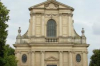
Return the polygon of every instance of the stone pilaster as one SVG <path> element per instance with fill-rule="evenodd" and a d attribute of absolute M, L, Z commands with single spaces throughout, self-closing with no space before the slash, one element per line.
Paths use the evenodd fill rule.
<path fill-rule="evenodd" d="M 85 52 L 81 52 L 83 53 L 83 66 L 86 66 L 85 59 L 86 59 L 85 56 Z"/>
<path fill-rule="evenodd" d="M 35 36 L 35 20 L 36 18 L 34 14 L 33 17 L 32 23 L 33 21 L 32 26 L 32 30 L 31 33 L 32 31 L 32 36 Z"/>
<path fill-rule="evenodd" d="M 68 33 L 69 31 L 68 36 L 71 36 L 72 25 L 71 24 L 71 18 L 73 18 L 69 15 L 68 27 Z"/>
<path fill-rule="evenodd" d="M 59 62 L 59 66 L 63 66 L 63 51 L 59 51 L 59 60 L 60 58 Z"/>
<path fill-rule="evenodd" d="M 41 51 L 41 66 L 44 66 L 44 51 Z"/>
<path fill-rule="evenodd" d="M 72 66 L 76 65 L 75 64 L 76 56 L 76 51 L 72 51 L 72 59 L 73 65 Z M 74 59 L 75 59 L 75 60 L 74 61 Z"/>
<path fill-rule="evenodd" d="M 33 26 L 32 28 L 33 20 L 33 16 L 34 15 L 30 14 L 29 25 L 28 32 L 28 36 L 31 36 L 32 34 L 32 30 Z"/>
<path fill-rule="evenodd" d="M 32 32 L 32 21 L 33 17 L 31 15 L 31 19 L 29 19 L 29 30 L 28 28 L 29 32 L 28 30 L 28 36 L 31 36 L 32 34 L 31 30 Z"/>
<path fill-rule="evenodd" d="M 18 61 L 17 66 L 20 66 L 21 64 L 21 52 L 20 51 L 16 51 L 16 53 L 15 51 L 16 57 Z"/>
<path fill-rule="evenodd" d="M 88 51 L 86 51 L 86 66 L 88 66 Z"/>
<path fill-rule="evenodd" d="M 44 15 L 42 15 L 42 36 L 44 36 L 44 31 L 45 33 L 44 28 L 44 22 L 45 18 L 44 20 Z"/>
<path fill-rule="evenodd" d="M 31 66 L 35 66 L 35 51 L 32 51 L 31 54 Z"/>
<path fill-rule="evenodd" d="M 88 66 L 88 57 L 87 56 L 88 52 L 87 51 L 83 51 L 83 66 Z"/>
<path fill-rule="evenodd" d="M 73 66 L 73 61 L 72 63 L 73 59 L 72 61 L 73 58 L 72 57 L 72 51 L 69 51 L 69 66 Z"/>
<path fill-rule="evenodd" d="M 32 52 L 28 51 L 28 65 L 31 66 L 31 53 Z"/>
<path fill-rule="evenodd" d="M 60 14 L 59 17 L 60 21 L 59 19 L 60 22 L 59 23 L 59 35 L 62 36 L 62 14 Z"/>

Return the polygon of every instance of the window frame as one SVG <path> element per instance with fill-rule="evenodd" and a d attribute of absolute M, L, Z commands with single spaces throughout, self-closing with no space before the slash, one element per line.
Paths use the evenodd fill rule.
<path fill-rule="evenodd" d="M 27 62 L 27 56 L 28 55 L 24 54 L 22 56 L 22 62 L 25 63 Z"/>
<path fill-rule="evenodd" d="M 82 59 L 80 54 L 77 54 L 76 56 L 76 60 L 77 62 L 81 62 Z"/>
<path fill-rule="evenodd" d="M 51 37 L 50 38 L 58 36 L 57 35 L 57 25 L 55 20 L 51 19 L 49 21 L 48 19 L 47 26 L 47 30 L 46 34 L 47 32 L 47 37 Z"/>

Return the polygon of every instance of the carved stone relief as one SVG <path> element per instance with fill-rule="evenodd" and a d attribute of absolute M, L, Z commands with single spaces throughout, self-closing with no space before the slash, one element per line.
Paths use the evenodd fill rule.
<path fill-rule="evenodd" d="M 57 4 L 51 3 L 47 3 L 49 4 L 45 4 L 45 8 L 48 9 L 55 9 L 59 8 L 59 5 Z"/>

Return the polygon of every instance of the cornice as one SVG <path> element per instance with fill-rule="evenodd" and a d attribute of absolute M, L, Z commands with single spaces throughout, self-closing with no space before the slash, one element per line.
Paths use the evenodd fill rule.
<path fill-rule="evenodd" d="M 72 18 L 73 14 L 69 13 L 63 13 L 55 14 L 51 14 L 39 13 L 32 13 L 29 15 L 33 16 L 37 15 L 38 16 L 43 16 L 41 15 L 48 16 L 71 16 Z"/>
<path fill-rule="evenodd" d="M 29 10 L 31 10 L 38 7 L 39 6 L 44 5 L 45 7 L 49 6 L 47 5 L 51 3 L 55 4 L 56 8 L 57 7 L 60 5 L 64 6 L 65 7 L 70 10 L 74 11 L 74 8 L 64 4 L 57 1 L 51 0 L 47 1 L 46 1 L 42 3 L 35 5 L 29 8 Z"/>
<path fill-rule="evenodd" d="M 13 44 L 14 47 L 30 47 L 30 45 L 28 44 Z"/>
<path fill-rule="evenodd" d="M 46 44 L 42 43 L 44 44 L 14 44 L 14 47 L 49 47 L 47 46 L 52 47 L 89 47 L 89 44 L 61 44 L 63 43 L 60 44 L 56 43 Z"/>

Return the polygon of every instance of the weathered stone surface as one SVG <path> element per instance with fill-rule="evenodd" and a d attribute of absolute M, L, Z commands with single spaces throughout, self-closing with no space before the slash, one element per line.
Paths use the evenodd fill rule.
<path fill-rule="evenodd" d="M 89 45 L 86 42 L 86 38 L 84 34 L 84 32 L 86 31 L 82 30 L 82 36 L 79 36 L 74 29 L 73 25 L 73 21 L 72 16 L 73 18 L 73 13 L 74 9 L 71 7 L 67 5 L 61 3 L 55 0 L 47 0 L 47 1 L 37 5 L 33 6 L 29 8 L 30 12 L 30 17 L 31 15 L 29 29 L 27 31 L 24 35 L 18 34 L 18 36 L 16 36 L 21 38 L 16 38 L 16 43 L 14 44 L 16 53 L 15 51 L 15 53 L 18 61 L 18 66 L 45 66 L 49 65 L 66 66 L 88 66 L 87 57 L 87 49 Z M 53 19 L 56 23 L 56 37 L 47 37 L 47 22 L 51 19 Z M 23 54 L 26 54 L 27 56 L 27 62 L 25 63 L 23 63 L 21 59 Z M 81 58 L 81 61 L 79 62 L 76 61 L 76 55 L 79 54 L 80 54 Z"/>

